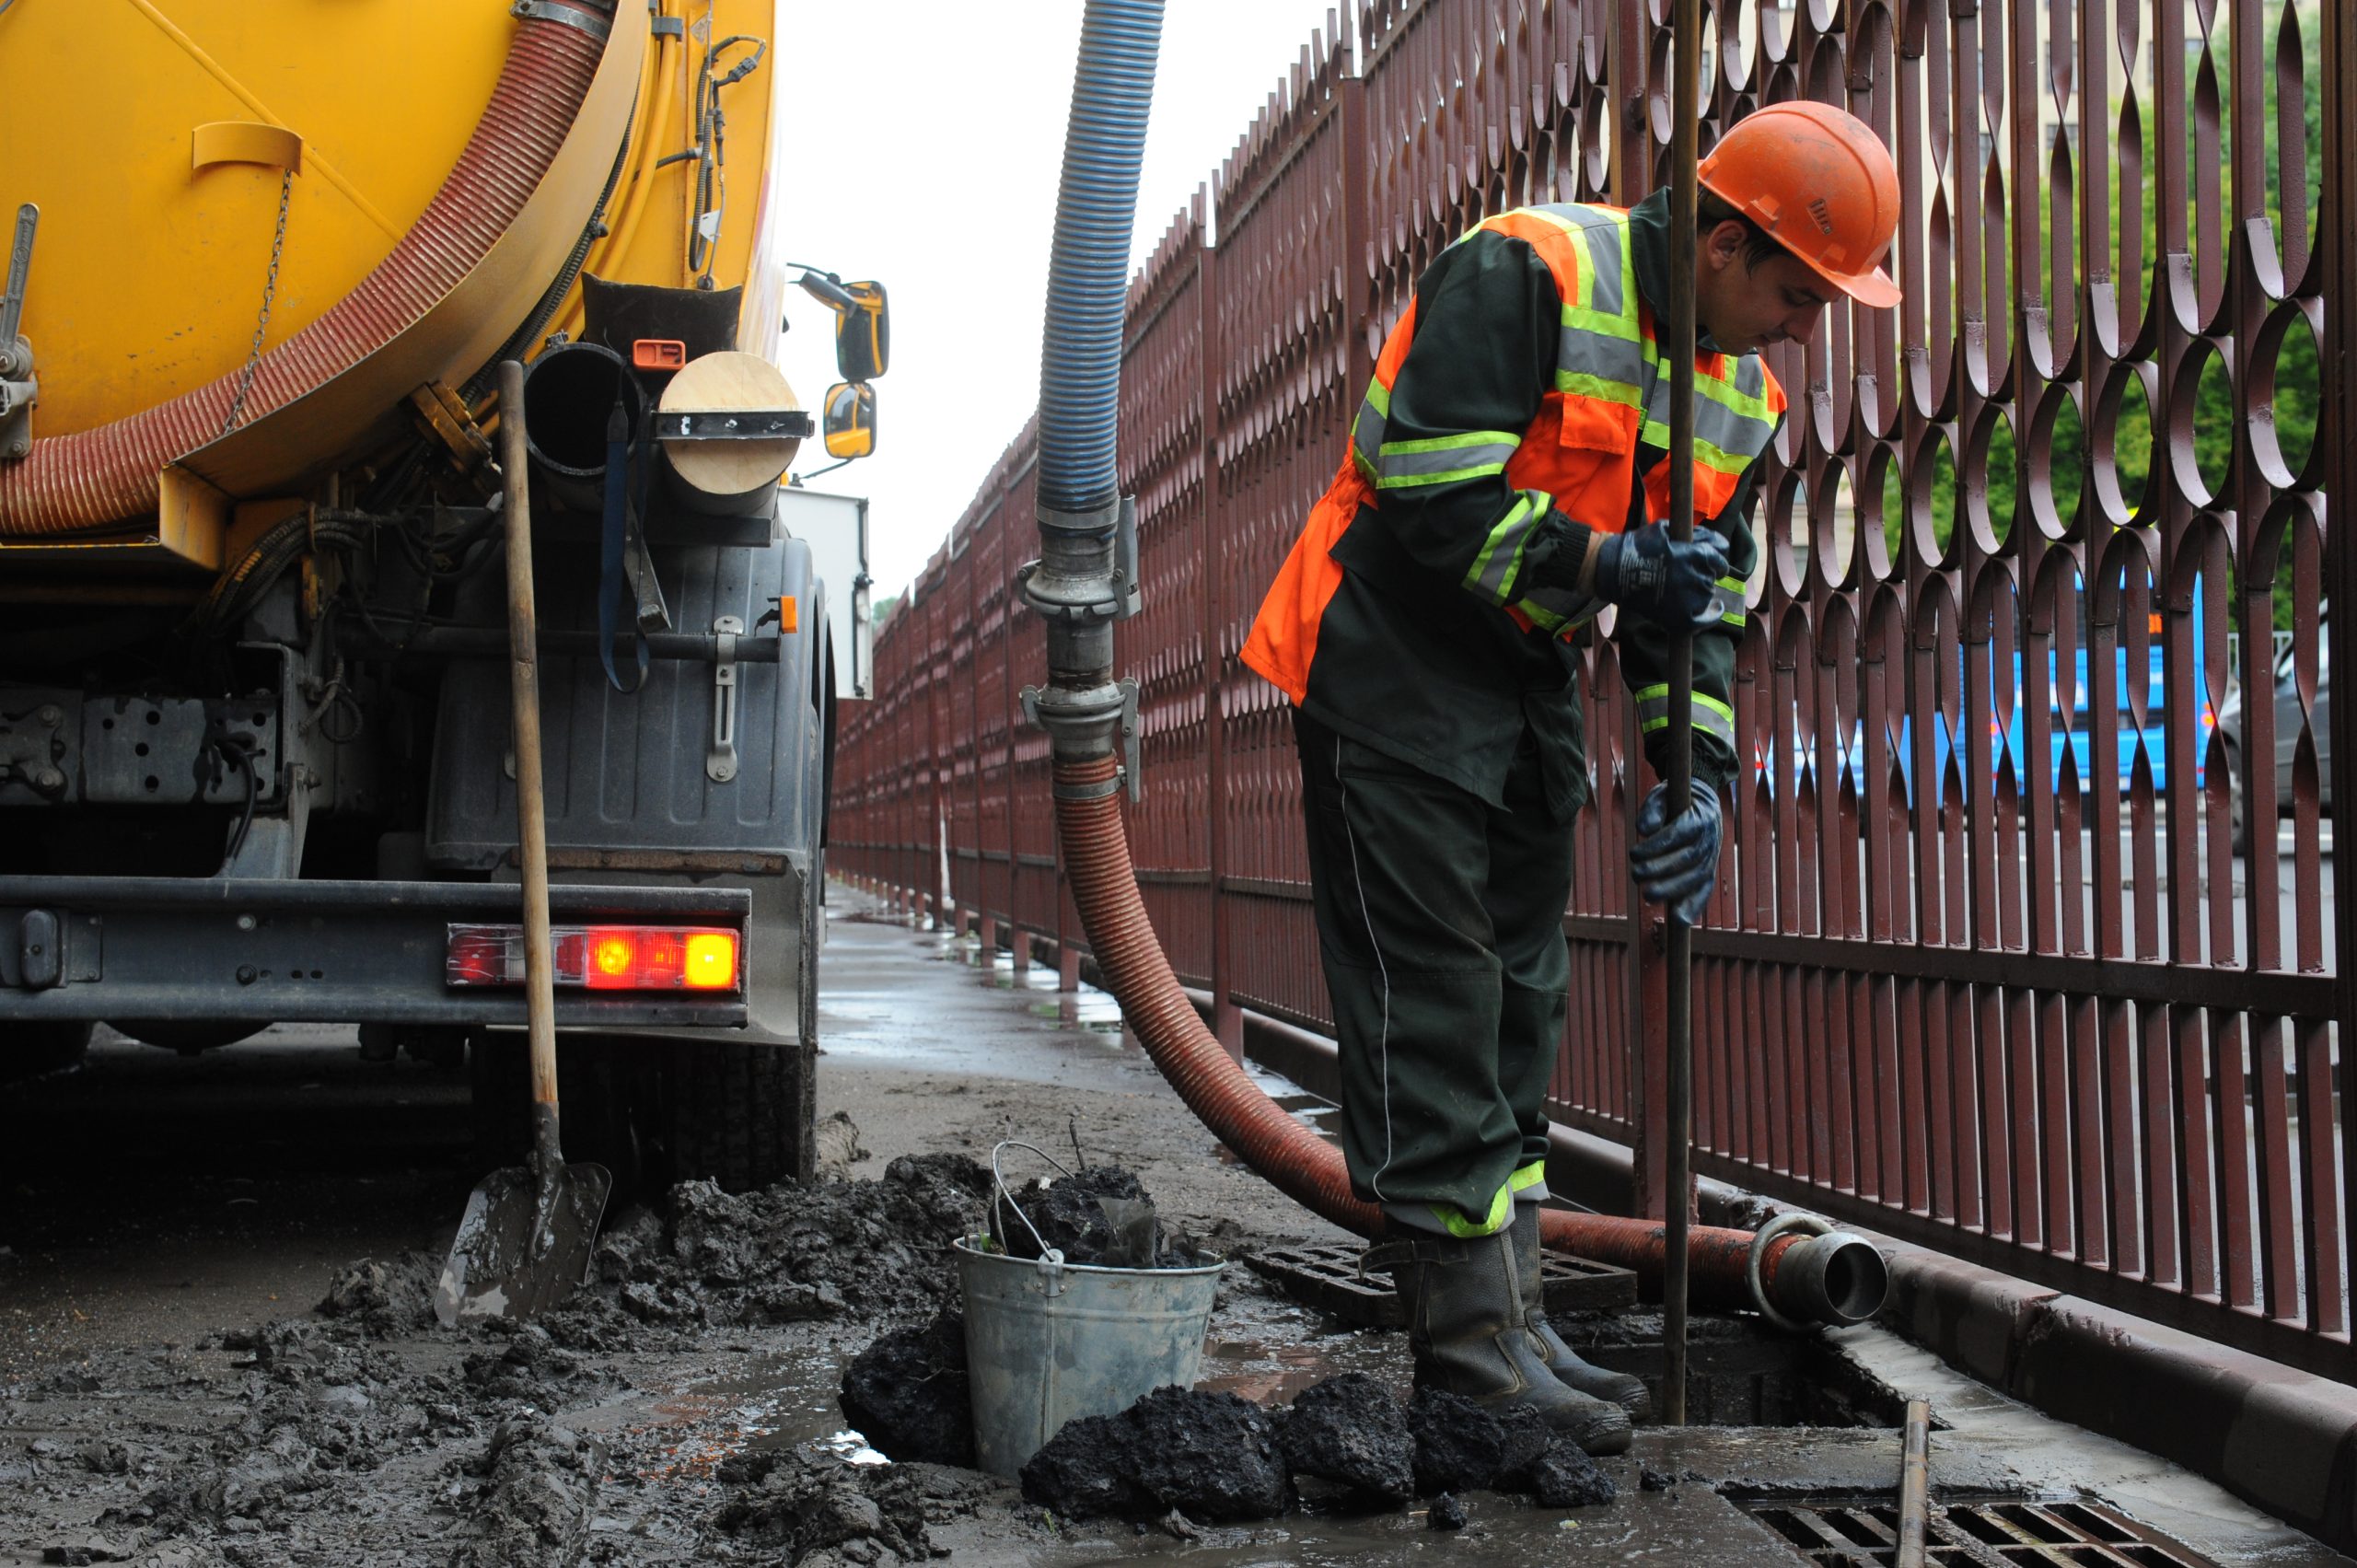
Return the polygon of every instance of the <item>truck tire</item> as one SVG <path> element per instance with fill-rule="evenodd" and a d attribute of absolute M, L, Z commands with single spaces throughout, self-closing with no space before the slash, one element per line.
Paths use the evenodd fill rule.
<path fill-rule="evenodd" d="M 637 1196 L 644 1179 L 640 1133 L 633 1121 L 633 1062 L 654 1044 L 566 1035 L 558 1040 L 560 1134 L 566 1160 L 604 1165 L 614 1178 L 610 1207 Z M 519 1030 L 477 1031 L 467 1051 L 472 1099 L 474 1162 L 481 1171 L 524 1163 L 529 1152 L 531 1134 L 528 1038 Z"/>
<path fill-rule="evenodd" d="M 656 1063 L 656 1166 L 669 1181 L 710 1178 L 730 1191 L 752 1191 L 785 1179 L 807 1182 L 812 1175 L 815 1060 L 818 1051 L 816 987 L 819 921 L 816 876 L 804 901 L 800 946 L 799 1043 L 772 1044 L 721 1040 L 699 1041 L 648 1041 L 643 1048 Z"/>
<path fill-rule="evenodd" d="M 93 1023 L 60 1021 L 17 1025 L 5 1031 L 6 1048 L 0 1050 L 0 1083 L 12 1083 L 74 1067 L 84 1059 L 95 1028 Z"/>

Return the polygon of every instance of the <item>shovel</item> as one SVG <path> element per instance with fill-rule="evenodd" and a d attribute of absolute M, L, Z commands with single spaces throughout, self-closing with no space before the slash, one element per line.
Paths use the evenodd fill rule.
<path fill-rule="evenodd" d="M 613 1178 L 597 1164 L 566 1165 L 560 1144 L 554 1023 L 553 967 L 548 891 L 528 469 L 523 422 L 522 365 L 510 360 L 500 366 L 500 407 L 517 808 L 527 966 L 528 1016 L 532 1090 L 532 1142 L 528 1167 L 495 1169 L 473 1188 L 435 1295 L 435 1314 L 445 1327 L 485 1316 L 528 1318 L 561 1301 L 584 1279 Z"/>

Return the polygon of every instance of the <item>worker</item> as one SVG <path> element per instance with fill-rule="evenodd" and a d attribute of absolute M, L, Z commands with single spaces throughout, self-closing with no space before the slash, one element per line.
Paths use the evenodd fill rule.
<path fill-rule="evenodd" d="M 1742 119 L 1700 163 L 1693 540 L 1678 543 L 1667 530 L 1669 374 L 1655 343 L 1673 290 L 1667 192 L 1626 209 L 1574 203 L 1510 211 L 1483 221 L 1434 261 L 1384 347 L 1339 470 L 1267 594 L 1241 656 L 1292 698 L 1321 958 L 1340 1042 L 1341 1138 L 1354 1191 L 1384 1211 L 1387 1235 L 1368 1267 L 1389 1270 L 1408 1312 L 1417 1381 L 1493 1405 L 1527 1405 L 1593 1453 L 1620 1452 L 1649 1407 L 1641 1381 L 1584 1363 L 1540 1311 L 1538 1224 L 1549 1124 L 1541 1108 L 1565 1024 L 1573 819 L 1589 796 L 1575 640 L 1607 606 L 1616 607 L 1614 639 L 1655 773 L 1669 772 L 1666 671 L 1674 637 L 1694 634 L 1691 803 L 1673 819 L 1658 784 L 1643 802 L 1629 865 L 1641 893 L 1689 925 L 1700 918 L 1716 879 L 1724 792 L 1737 768 L 1730 683 L 1756 550 L 1747 518 L 1786 398 L 1757 354 L 1772 343 L 1806 342 L 1838 296 L 1883 308 L 1899 296 L 1881 265 L 1899 215 L 1896 168 L 1868 126 L 1819 103 L 1778 103 Z"/>

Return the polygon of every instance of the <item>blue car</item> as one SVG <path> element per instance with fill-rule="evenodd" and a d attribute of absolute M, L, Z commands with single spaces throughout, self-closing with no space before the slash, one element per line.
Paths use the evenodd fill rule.
<path fill-rule="evenodd" d="M 2115 656 L 2115 697 L 2120 720 L 2112 772 L 2119 791 L 2131 787 L 2140 750 L 2146 759 L 2155 791 L 2166 788 L 2169 756 L 2164 718 L 2165 665 L 2161 638 L 2162 616 L 2155 610 L 2150 617 L 2142 696 L 2149 723 L 2141 727 L 2132 723 L 2131 656 L 2123 645 Z M 2073 657 L 2073 705 L 2067 715 L 2061 711 L 2054 681 L 2064 650 L 2050 649 L 2043 683 L 2051 720 L 2049 747 L 2049 784 L 2059 790 L 2066 748 L 2083 792 L 2093 787 L 2091 687 L 2088 676 L 2089 657 L 2083 602 Z M 1983 708 L 1993 753 L 2011 762 L 2017 784 L 2026 787 L 2026 714 L 2022 655 L 2017 651 L 2011 661 L 2012 696 L 2010 723 L 2001 725 L 1993 703 Z M 2220 721 L 2197 659 L 2190 745 L 2197 789 L 2203 785 L 2210 736 Z M 1913 805 L 1915 753 L 1910 716 L 1903 716 L 1894 744 L 1910 806 Z M 1933 753 L 1939 777 L 1944 779 L 1956 741 L 1944 713 L 1933 719 Z M 1842 763 L 1855 777 L 1864 768 L 1863 727 L 1854 724 Z M 1795 738 L 1794 758 L 1794 775 L 1815 768 L 1816 746 Z M 1984 703 L 1991 684 L 1985 667 L 1979 679 L 1961 682 Z M 1773 790 L 1765 753 L 1754 754 L 1754 771 Z M 2202 614 L 2202 593 L 2197 583 L 2191 612 L 2198 623 Z M 1945 798 L 1935 783 L 1934 802 Z"/>

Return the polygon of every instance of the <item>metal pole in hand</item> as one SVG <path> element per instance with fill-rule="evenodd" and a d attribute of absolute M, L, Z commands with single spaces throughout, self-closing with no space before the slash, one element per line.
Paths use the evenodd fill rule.
<path fill-rule="evenodd" d="M 1699 90 L 1701 49 L 1700 0 L 1676 0 L 1673 17 L 1674 63 L 1669 302 L 1663 350 L 1670 373 L 1667 527 L 1679 543 L 1690 539 L 1694 492 L 1692 467 L 1695 393 Z M 1666 1168 L 1663 1408 L 1666 1423 L 1683 1426 L 1687 1418 L 1687 1361 L 1692 1081 L 1689 928 L 1672 912 L 1666 917 Z M 1689 808 L 1691 790 L 1692 637 L 1680 630 L 1671 639 L 1667 726 L 1671 757 L 1666 803 L 1669 820 Z"/>

